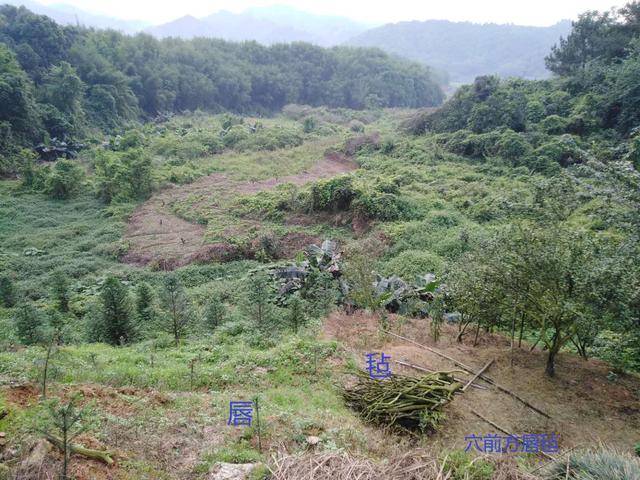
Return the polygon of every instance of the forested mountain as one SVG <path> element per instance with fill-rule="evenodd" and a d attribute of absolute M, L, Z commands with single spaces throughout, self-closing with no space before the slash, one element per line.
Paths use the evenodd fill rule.
<path fill-rule="evenodd" d="M 397 54 L 447 72 L 452 82 L 461 83 L 473 81 L 476 76 L 494 74 L 504 77 L 514 76 L 532 79 L 544 78 L 550 75 L 544 64 L 544 58 L 551 47 L 570 31 L 571 25 L 570 21 L 563 21 L 550 27 L 541 27 L 454 22 L 443 20 L 430 20 L 422 22 L 416 21 L 390 24 L 369 30 L 348 41 L 348 45 L 359 46 L 378 47 L 388 52 Z"/>
<path fill-rule="evenodd" d="M 444 97 L 427 68 L 388 55 L 379 50 L 338 47 L 329 50 L 303 43 L 283 44 L 267 47 L 254 43 L 230 43 L 222 40 L 198 38 L 193 40 L 171 39 L 160 41 L 148 35 L 127 36 L 113 31 L 99 31 L 57 24 L 47 17 L 36 15 L 24 8 L 4 6 L 0 8 L 0 123 L 3 133 L 2 148 L 18 143 L 40 142 L 50 136 L 60 138 L 78 136 L 89 127 L 112 128 L 126 122 L 167 112 L 201 109 L 205 110 L 265 113 L 274 111 L 289 103 L 360 108 L 376 106 L 389 107 L 397 106 L 410 107 L 438 105 Z"/>
<path fill-rule="evenodd" d="M 226 11 L 220 11 L 199 19 L 188 15 L 164 24 L 148 28 L 147 32 L 159 38 L 173 37 L 186 38 L 202 37 L 217 38 L 234 41 L 254 40 L 266 45 L 282 42 L 304 41 L 322 46 L 335 46 L 364 31 L 367 27 L 344 17 L 316 15 L 289 7 L 276 5 L 268 7 L 255 7 L 238 14 Z"/>
<path fill-rule="evenodd" d="M 495 76 L 481 76 L 458 90 L 441 109 L 418 116 L 406 125 L 411 132 L 428 138 L 445 151 L 479 164 L 502 164 L 529 174 L 541 174 L 549 179 L 531 197 L 532 210 L 513 222 L 513 231 L 480 250 L 462 265 L 467 279 L 459 284 L 459 299 L 483 298 L 489 308 L 480 314 L 475 300 L 468 312 L 491 322 L 512 315 L 519 318 L 539 313 L 543 332 L 552 327 L 554 334 L 544 341 L 548 352 L 547 372 L 553 376 L 555 355 L 570 341 L 581 355 L 608 337 L 610 358 L 640 364 L 640 218 L 640 2 L 635 1 L 618 10 L 584 13 L 572 26 L 572 32 L 552 48 L 545 62 L 556 76 L 549 80 L 501 79 Z M 517 217 L 527 200 L 501 197 L 489 202 L 479 215 L 485 222 L 493 221 L 503 213 Z M 540 279 L 556 269 L 556 280 L 539 290 L 527 281 L 521 283 L 518 276 L 532 274 Z M 599 290 L 604 280 L 618 278 L 603 290 Z M 492 297 L 507 310 L 494 309 Z M 535 301 L 523 300 L 523 290 Z M 508 290 L 514 296 L 503 301 Z M 584 296 L 577 292 L 585 285 Z"/>
<path fill-rule="evenodd" d="M 266 7 L 253 7 L 246 10 L 246 13 L 254 17 L 269 20 L 280 25 L 291 25 L 313 36 L 318 44 L 324 46 L 329 46 L 338 45 L 351 38 L 365 31 L 370 26 L 357 22 L 345 17 L 325 15 L 318 15 L 303 11 L 284 5 L 274 5 Z"/>
<path fill-rule="evenodd" d="M 283 43 L 295 41 L 304 41 L 317 44 L 313 35 L 300 29 L 291 26 L 277 24 L 269 20 L 258 18 L 245 14 L 237 14 L 226 11 L 221 11 L 200 19 L 188 15 L 162 25 L 148 28 L 144 31 L 158 38 L 164 38 L 173 37 L 187 39 L 199 37 L 223 39 L 229 41 L 242 41 L 253 40 L 265 45 L 276 43 Z"/>

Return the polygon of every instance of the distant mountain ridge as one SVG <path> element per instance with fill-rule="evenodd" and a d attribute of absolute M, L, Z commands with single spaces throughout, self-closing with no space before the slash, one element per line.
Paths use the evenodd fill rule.
<path fill-rule="evenodd" d="M 569 34 L 571 22 L 566 20 L 549 27 L 536 27 L 507 24 L 480 24 L 442 20 L 410 21 L 372 27 L 345 17 L 312 14 L 286 5 L 276 5 L 249 8 L 240 14 L 223 10 L 201 18 L 187 15 L 161 25 L 153 26 L 141 21 L 130 21 L 86 12 L 73 6 L 62 4 L 44 5 L 34 0 L 0 0 L 11 5 L 23 5 L 32 11 L 48 16 L 61 24 L 113 29 L 132 34 L 143 31 L 159 38 L 175 37 L 188 39 L 196 37 L 220 38 L 231 41 L 254 40 L 265 45 L 303 41 L 325 47 L 341 45 L 369 47 L 377 47 L 387 52 L 425 64 L 435 72 L 441 84 L 446 84 L 448 79 L 453 85 L 471 82 L 477 75 L 496 74 L 502 77 L 516 76 L 531 79 L 547 78 L 550 74 L 544 65 L 544 58 L 561 37 Z"/>
<path fill-rule="evenodd" d="M 275 43 L 288 43 L 296 41 L 303 41 L 327 47 L 338 45 L 365 31 L 369 27 L 344 17 L 316 15 L 286 6 L 276 5 L 269 7 L 255 7 L 238 14 L 227 11 L 220 11 L 199 19 L 191 16 L 186 16 L 164 24 L 148 28 L 144 31 L 160 38 L 172 37 L 189 38 L 200 36 L 221 38 L 234 41 L 254 40 L 267 45 Z"/>
<path fill-rule="evenodd" d="M 399 55 L 448 72 L 452 82 L 459 83 L 471 82 L 477 75 L 494 74 L 504 77 L 515 76 L 532 79 L 548 77 L 550 75 L 544 64 L 544 58 L 561 36 L 566 36 L 571 28 L 571 22 L 567 19 L 549 27 L 536 27 L 507 24 L 478 24 L 467 22 L 453 22 L 445 20 L 429 20 L 389 24 L 368 30 L 347 41 L 346 45 L 382 48 L 386 52 Z"/>
<path fill-rule="evenodd" d="M 79 24 L 83 26 L 90 27 L 108 29 L 113 29 L 127 33 L 135 33 L 149 26 L 149 22 L 133 20 L 125 20 L 109 16 L 92 14 L 71 5 L 61 4 L 44 5 L 32 0 L 0 0 L 0 4 L 9 4 L 17 7 L 23 6 L 33 12 L 41 15 L 45 15 L 59 23 L 65 25 L 74 25 Z"/>

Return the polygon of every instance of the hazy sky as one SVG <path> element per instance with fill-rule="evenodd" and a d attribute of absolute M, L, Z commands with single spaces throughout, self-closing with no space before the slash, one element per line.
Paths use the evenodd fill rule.
<path fill-rule="evenodd" d="M 566 18 L 573 19 L 580 13 L 590 9 L 605 10 L 615 5 L 621 5 L 623 0 L 425 0 L 397 0 L 389 1 L 353 0 L 183 0 L 177 1 L 153 0 L 39 0 L 45 4 L 66 3 L 90 11 L 120 18 L 144 20 L 154 23 L 161 23 L 188 14 L 198 17 L 204 16 L 222 9 L 239 12 L 251 6 L 264 6 L 276 4 L 284 4 L 315 13 L 345 16 L 368 23 L 386 23 L 408 20 L 445 19 L 456 21 L 511 23 L 523 25 L 549 25 Z"/>

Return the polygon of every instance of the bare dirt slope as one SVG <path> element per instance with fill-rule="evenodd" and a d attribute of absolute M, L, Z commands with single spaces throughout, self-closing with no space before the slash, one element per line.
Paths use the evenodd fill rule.
<path fill-rule="evenodd" d="M 439 432 L 428 439 L 429 445 L 464 449 L 467 445 L 465 435 L 501 433 L 471 413 L 472 409 L 514 434 L 557 432 L 560 436 L 560 452 L 576 446 L 587 447 L 603 444 L 631 453 L 640 431 L 640 379 L 634 376 L 609 377 L 610 368 L 603 362 L 594 359 L 587 361 L 566 352 L 558 357 L 556 378 L 550 379 L 543 374 L 547 354 L 539 350 L 530 351 L 528 344 L 510 354 L 509 340 L 499 335 L 483 334 L 478 346 L 473 347 L 471 338 L 459 343 L 455 342 L 456 326 L 445 326 L 442 338 L 436 343 L 430 338 L 427 320 L 413 320 L 401 322 L 396 318 L 391 318 L 391 331 L 433 348 L 479 371 L 491 358 L 496 360 L 486 373 L 496 381 L 550 415 L 551 419 L 545 418 L 511 397 L 493 388 L 483 390 L 471 388 L 448 405 L 446 422 Z M 395 359 L 436 370 L 452 370 L 457 368 L 451 362 L 415 345 L 392 336 L 380 336 L 377 317 L 367 314 L 348 315 L 339 312 L 331 315 L 325 322 L 323 336 L 339 340 L 360 359 L 364 369 L 364 353 L 381 351 Z M 411 375 L 421 374 L 416 370 L 392 363 L 393 372 Z M 459 373 L 461 379 L 467 380 L 471 375 Z"/>
<path fill-rule="evenodd" d="M 189 185 L 169 187 L 158 193 L 136 209 L 129 219 L 124 239 L 129 248 L 126 254 L 122 257 L 123 262 L 143 266 L 154 262 L 158 268 L 170 269 L 201 259 L 214 259 L 224 260 L 226 255 L 230 255 L 230 246 L 223 243 L 206 244 L 205 239 L 205 226 L 179 217 L 172 212 L 172 207 L 176 202 L 193 199 L 194 209 L 205 210 L 210 214 L 223 213 L 218 200 L 236 194 L 248 195 L 275 188 L 279 184 L 290 183 L 300 185 L 320 179 L 333 177 L 356 169 L 357 165 L 343 156 L 334 155 L 325 157 L 308 170 L 299 173 L 257 181 L 236 181 L 223 174 L 214 174 L 204 177 Z"/>

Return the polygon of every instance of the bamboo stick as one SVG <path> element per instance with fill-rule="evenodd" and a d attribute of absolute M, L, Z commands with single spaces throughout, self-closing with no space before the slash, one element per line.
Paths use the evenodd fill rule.
<path fill-rule="evenodd" d="M 467 388 L 472 385 L 475 380 L 486 370 L 491 366 L 495 359 L 492 359 L 465 384 L 462 388 L 462 392 L 466 391 Z"/>
<path fill-rule="evenodd" d="M 430 369 L 406 362 L 402 361 L 395 360 L 391 360 L 395 363 L 421 371 L 431 373 L 435 372 L 436 371 Z M 487 390 L 487 387 L 473 383 L 471 386 L 478 389 Z M 461 382 L 461 380 L 455 377 L 454 378 L 455 381 Z"/>
<path fill-rule="evenodd" d="M 110 466 L 114 464 L 114 460 L 111 458 L 111 454 L 110 452 L 88 449 L 79 445 L 73 444 L 69 444 L 70 454 L 76 454 L 84 456 L 88 458 L 100 461 Z M 52 435 L 46 434 L 45 437 L 48 441 L 60 450 L 64 452 L 64 446 L 62 440 Z"/>

